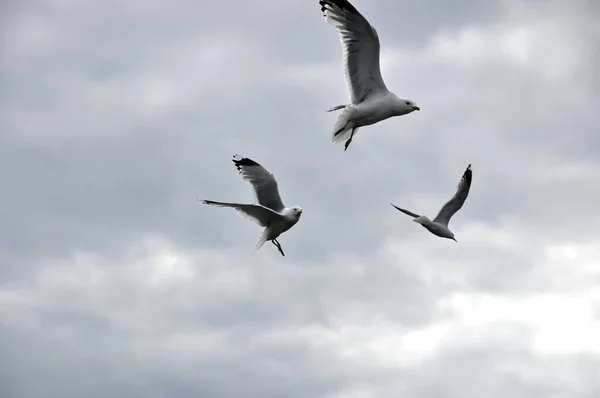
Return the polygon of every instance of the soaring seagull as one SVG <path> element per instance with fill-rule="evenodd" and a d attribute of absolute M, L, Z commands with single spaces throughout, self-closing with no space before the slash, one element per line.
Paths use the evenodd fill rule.
<path fill-rule="evenodd" d="M 340 105 L 330 108 L 328 112 L 343 109 L 336 121 L 333 128 L 332 142 L 336 144 L 345 140 L 346 151 L 359 127 L 371 125 L 391 117 L 404 115 L 420 109 L 415 102 L 397 96 L 388 90 L 382 78 L 379 64 L 380 50 L 380 43 L 376 29 L 367 21 L 348 0 L 319 0 L 325 21 L 338 28 L 343 50 L 345 75 L 350 89 L 350 104 Z"/>
<path fill-rule="evenodd" d="M 265 228 L 256 245 L 256 250 L 260 249 L 266 241 L 271 241 L 278 249 L 282 256 L 285 256 L 280 244 L 277 239 L 280 235 L 288 230 L 298 222 L 302 213 L 302 209 L 296 206 L 289 208 L 285 207 L 280 197 L 277 182 L 274 175 L 258 163 L 250 159 L 237 155 L 233 155 L 233 161 L 242 178 L 251 183 L 258 204 L 247 204 L 220 202 L 208 200 L 202 200 L 203 204 L 234 208 L 240 214 Z"/>
<path fill-rule="evenodd" d="M 432 222 L 425 216 L 421 216 L 391 204 L 394 207 L 398 210 L 414 218 L 413 221 L 419 223 L 433 234 L 443 238 L 447 238 L 456 241 L 453 232 L 449 230 L 448 225 L 451 218 L 459 209 L 461 209 L 468 195 L 471 186 L 472 176 L 471 165 L 468 165 L 458 185 L 456 193 L 451 200 L 446 203 L 439 212 Z"/>

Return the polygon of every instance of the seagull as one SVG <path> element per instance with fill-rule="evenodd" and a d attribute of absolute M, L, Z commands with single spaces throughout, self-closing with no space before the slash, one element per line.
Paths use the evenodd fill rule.
<path fill-rule="evenodd" d="M 447 238 L 456 241 L 453 232 L 449 230 L 448 226 L 450 219 L 463 205 L 468 195 L 470 189 L 472 177 L 471 165 L 469 164 L 462 177 L 458 185 L 456 193 L 451 200 L 446 203 L 439 212 L 432 222 L 425 216 L 421 216 L 391 204 L 396 209 L 414 218 L 413 221 L 418 223 L 435 235 L 443 238 Z"/>
<path fill-rule="evenodd" d="M 238 213 L 265 228 L 256 245 L 256 250 L 260 249 L 266 241 L 271 241 L 277 248 L 283 257 L 285 255 L 277 239 L 282 233 L 287 231 L 298 222 L 303 210 L 296 206 L 289 208 L 285 207 L 280 197 L 277 182 L 274 175 L 258 163 L 248 158 L 235 154 L 232 160 L 243 179 L 250 182 L 253 187 L 254 193 L 258 204 L 247 204 L 220 202 L 208 200 L 201 200 L 203 204 L 234 208 Z"/>
<path fill-rule="evenodd" d="M 343 49 L 345 74 L 350 90 L 350 104 L 338 105 L 326 111 L 330 112 L 342 109 L 333 127 L 332 143 L 336 144 L 346 140 L 344 151 L 348 148 L 359 127 L 371 125 L 391 117 L 404 115 L 420 109 L 415 102 L 397 96 L 388 90 L 382 78 L 379 64 L 380 50 L 380 43 L 376 29 L 346 0 L 319 0 L 325 21 L 338 29 Z"/>

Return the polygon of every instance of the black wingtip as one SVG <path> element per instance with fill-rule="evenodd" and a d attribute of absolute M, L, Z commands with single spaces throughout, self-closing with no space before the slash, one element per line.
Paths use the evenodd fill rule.
<path fill-rule="evenodd" d="M 321 6 L 321 10 L 323 13 L 327 10 L 326 6 L 332 7 L 336 7 L 341 10 L 347 12 L 358 13 L 358 11 L 349 1 L 345 0 L 320 0 L 319 3 Z"/>
<path fill-rule="evenodd" d="M 232 160 L 238 171 L 241 171 L 242 166 L 243 167 L 254 166 L 258 166 L 260 165 L 256 162 L 250 159 L 236 154 Z"/>
<path fill-rule="evenodd" d="M 471 164 L 469 164 L 463 175 L 464 179 L 465 178 L 468 185 L 469 186 L 471 185 L 472 177 L 472 175 Z"/>
<path fill-rule="evenodd" d="M 323 14 L 326 10 L 326 6 L 325 8 L 326 2 L 324 0 L 320 0 L 319 3 L 319 4 L 321 7 L 321 12 L 323 12 Z"/>

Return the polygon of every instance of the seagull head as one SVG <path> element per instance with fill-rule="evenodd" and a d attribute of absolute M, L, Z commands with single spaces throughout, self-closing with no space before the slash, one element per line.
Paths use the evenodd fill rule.
<path fill-rule="evenodd" d="M 303 211 L 302 208 L 295 206 L 291 208 L 292 212 L 293 215 L 299 218 L 301 215 Z"/>
<path fill-rule="evenodd" d="M 406 100 L 406 106 L 410 107 L 413 111 L 420 111 L 421 109 L 415 102 L 410 100 Z"/>
<path fill-rule="evenodd" d="M 415 111 L 419 111 L 422 109 L 413 101 L 402 98 L 400 98 L 400 106 L 402 109 L 402 114 L 404 115 Z"/>

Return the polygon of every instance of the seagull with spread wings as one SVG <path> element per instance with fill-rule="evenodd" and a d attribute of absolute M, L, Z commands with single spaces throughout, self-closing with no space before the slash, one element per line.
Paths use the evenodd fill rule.
<path fill-rule="evenodd" d="M 394 207 L 398 210 L 414 218 L 413 221 L 418 223 L 435 235 L 443 238 L 447 238 L 456 241 L 453 232 L 449 230 L 448 225 L 451 218 L 457 211 L 461 209 L 468 195 L 470 189 L 472 177 L 471 165 L 468 165 L 458 185 L 456 193 L 451 200 L 446 203 L 439 212 L 432 222 L 425 216 L 421 216 L 391 204 Z"/>
<path fill-rule="evenodd" d="M 367 21 L 348 0 L 320 0 L 321 10 L 326 21 L 338 29 L 343 50 L 345 75 L 350 89 L 350 104 L 340 105 L 331 108 L 327 112 L 343 109 L 334 124 L 332 142 L 336 144 L 345 141 L 346 151 L 359 127 L 371 125 L 391 117 L 404 115 L 420 109 L 415 102 L 397 96 L 388 90 L 381 75 L 380 66 L 380 43 L 376 29 Z"/>
<path fill-rule="evenodd" d="M 207 200 L 202 200 L 203 204 L 232 208 L 245 217 L 265 228 L 258 241 L 256 249 L 260 249 L 266 241 L 271 241 L 278 249 L 281 254 L 285 256 L 280 244 L 277 239 L 282 233 L 287 231 L 298 222 L 302 213 L 302 209 L 298 207 L 285 208 L 278 190 L 278 185 L 274 175 L 258 163 L 250 159 L 236 154 L 232 159 L 242 178 L 252 185 L 258 204 L 246 204 L 222 202 Z"/>

